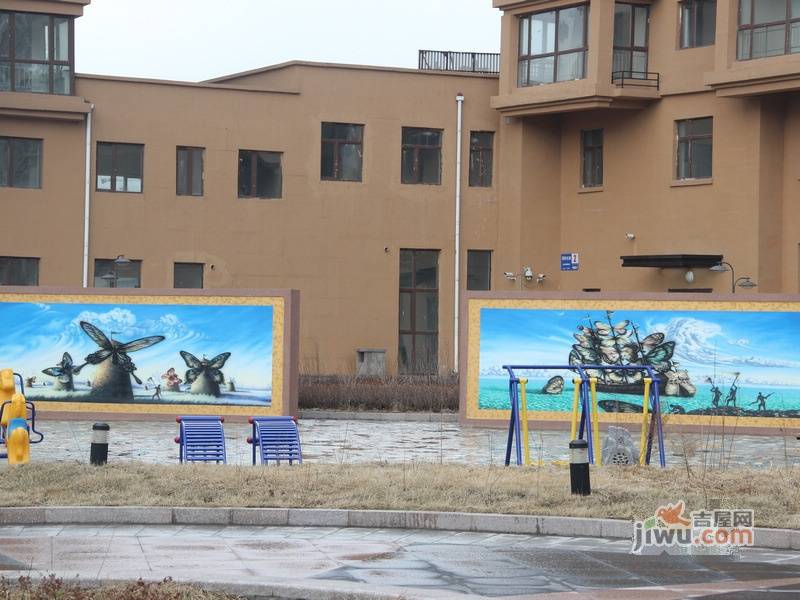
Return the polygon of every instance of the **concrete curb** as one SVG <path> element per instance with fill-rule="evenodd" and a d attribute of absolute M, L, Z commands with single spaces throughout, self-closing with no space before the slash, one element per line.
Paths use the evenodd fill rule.
<path fill-rule="evenodd" d="M 632 534 L 632 522 L 623 520 L 571 517 L 416 511 L 275 508 L 220 508 L 108 506 L 94 507 L 53 507 L 0 507 L 0 525 L 130 524 L 145 525 L 205 525 L 353 527 L 396 529 L 444 530 L 474 532 L 630 539 Z M 789 550 L 800 550 L 800 530 L 755 528 L 756 547 Z"/>
<path fill-rule="evenodd" d="M 362 412 L 319 410 L 299 410 L 299 419 L 340 420 L 373 421 L 392 422 L 433 422 L 458 423 L 458 413 L 436 413 L 394 412 Z"/>

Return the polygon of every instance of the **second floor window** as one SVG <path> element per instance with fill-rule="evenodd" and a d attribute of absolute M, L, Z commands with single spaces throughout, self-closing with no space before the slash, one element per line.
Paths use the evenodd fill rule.
<path fill-rule="evenodd" d="M 441 150 L 442 130 L 404 127 L 402 131 L 402 166 L 401 181 L 405 184 L 424 184 L 439 185 L 441 181 Z"/>
<path fill-rule="evenodd" d="M 178 147 L 176 154 L 176 191 L 177 195 L 203 196 L 203 148 L 191 147 Z"/>
<path fill-rule="evenodd" d="M 0 257 L 0 285 L 7 286 L 39 286 L 39 258 L 15 257 Z"/>
<path fill-rule="evenodd" d="M 129 260 L 122 262 L 118 259 L 95 259 L 94 264 L 94 287 L 99 288 L 141 288 L 141 272 L 142 260 Z"/>
<path fill-rule="evenodd" d="M 0 187 L 29 188 L 41 188 L 42 140 L 20 138 L 0 137 Z"/>
<path fill-rule="evenodd" d="M 41 14 L 3 11 L 0 15 L 0 91 L 11 91 L 61 94 L 68 95 L 72 93 L 73 66 L 72 34 L 73 28 L 73 18 Z"/>
<path fill-rule="evenodd" d="M 582 5 L 528 15 L 520 18 L 519 41 L 518 86 L 522 87 L 570 80 L 583 79 L 585 75 L 585 60 L 587 48 L 587 28 L 588 6 Z"/>
<path fill-rule="evenodd" d="M 712 170 L 713 121 L 712 117 L 699 118 L 676 121 L 677 145 L 677 180 L 712 178 Z"/>
<path fill-rule="evenodd" d="M 594 129 L 581 131 L 582 157 L 582 179 L 581 184 L 583 188 L 599 187 L 603 185 L 603 129 Z"/>
<path fill-rule="evenodd" d="M 800 52 L 800 0 L 740 0 L 737 46 L 737 60 L 747 60 Z"/>
<path fill-rule="evenodd" d="M 143 189 L 143 158 L 144 146 L 140 144 L 97 142 L 96 187 L 98 191 L 141 193 Z"/>
<path fill-rule="evenodd" d="M 649 10 L 647 6 L 616 3 L 614 17 L 614 43 L 612 72 L 624 78 L 646 78 L 648 59 L 648 28 Z"/>
<path fill-rule="evenodd" d="M 265 151 L 239 150 L 238 194 L 240 198 L 252 197 L 257 198 L 282 198 L 282 153 Z"/>
<path fill-rule="evenodd" d="M 680 5 L 680 48 L 689 48 L 706 46 L 715 44 L 716 14 L 716 0 L 681 0 Z"/>
<path fill-rule="evenodd" d="M 468 250 L 467 257 L 467 290 L 486 291 L 491 290 L 491 262 L 492 250 Z"/>
<path fill-rule="evenodd" d="M 363 144 L 363 125 L 331 123 L 322 123 L 321 176 L 322 180 L 351 181 L 362 181 Z"/>
<path fill-rule="evenodd" d="M 174 288 L 185 289 L 201 289 L 204 287 L 203 283 L 204 263 L 180 263 L 176 262 L 174 265 Z"/>
<path fill-rule="evenodd" d="M 469 178 L 469 185 L 473 187 L 492 187 L 493 155 L 493 132 L 471 132 L 470 139 L 470 155 Z"/>

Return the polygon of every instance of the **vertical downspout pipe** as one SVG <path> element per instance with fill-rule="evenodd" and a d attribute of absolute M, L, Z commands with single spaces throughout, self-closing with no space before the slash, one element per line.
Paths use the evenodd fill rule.
<path fill-rule="evenodd" d="M 83 263 L 82 288 L 88 288 L 89 261 L 90 218 L 91 204 L 91 152 L 92 130 L 92 124 L 93 112 L 95 107 L 92 103 L 86 117 L 85 160 L 84 217 Z"/>
<path fill-rule="evenodd" d="M 460 300 L 460 256 L 461 200 L 462 146 L 462 127 L 464 94 L 458 93 L 456 97 L 457 111 L 456 169 L 455 202 L 455 232 L 454 255 L 454 351 L 454 365 L 453 369 L 456 374 L 459 370 L 459 322 Z"/>

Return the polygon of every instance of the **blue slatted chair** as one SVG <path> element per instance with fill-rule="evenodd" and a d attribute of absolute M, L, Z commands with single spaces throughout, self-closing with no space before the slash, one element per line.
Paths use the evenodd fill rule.
<path fill-rule="evenodd" d="M 175 418 L 180 426 L 180 435 L 174 439 L 179 445 L 179 462 L 207 462 L 226 463 L 226 450 L 223 426 L 224 418 L 217 416 L 182 416 Z"/>
<path fill-rule="evenodd" d="M 267 465 L 270 460 L 278 464 L 282 461 L 288 461 L 290 465 L 295 462 L 302 464 L 302 455 L 299 432 L 296 421 L 293 417 L 282 417 L 252 417 L 248 420 L 253 426 L 252 436 L 247 439 L 248 443 L 252 444 L 252 462 L 254 466 L 257 461 L 257 448 L 261 459 L 261 464 Z"/>

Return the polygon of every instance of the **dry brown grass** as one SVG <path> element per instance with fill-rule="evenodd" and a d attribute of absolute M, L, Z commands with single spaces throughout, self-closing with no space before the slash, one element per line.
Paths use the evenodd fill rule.
<path fill-rule="evenodd" d="M 302 375 L 299 384 L 299 404 L 301 409 L 343 410 L 350 411 L 435 412 L 454 412 L 458 410 L 458 376 L 406 376 L 381 379 L 362 379 L 351 376 L 324 376 Z"/>
<path fill-rule="evenodd" d="M 206 591 L 194 586 L 175 583 L 168 579 L 157 583 L 150 583 L 141 581 L 102 586 L 91 585 L 87 586 L 76 580 L 67 581 L 51 575 L 38 580 L 24 577 L 14 580 L 0 578 L 0 598 L 7 600 L 104 600 L 112 598 L 116 600 L 234 600 L 240 597 L 224 593 Z"/>
<path fill-rule="evenodd" d="M 697 476 L 679 468 L 635 467 L 597 467 L 592 470 L 593 495 L 575 498 L 569 494 L 569 473 L 566 467 L 515 468 L 425 464 L 385 465 L 304 465 L 299 467 L 261 468 L 207 465 L 187 466 L 165 466 L 133 463 L 100 467 L 57 463 L 0 468 L 0 479 L 3 483 L 0 506 L 76 505 L 214 506 L 429 510 L 600 517 L 628 519 L 649 516 L 660 504 L 684 499 L 689 510 L 718 507 L 755 509 L 756 525 L 800 529 L 800 469 L 707 471 Z"/>

